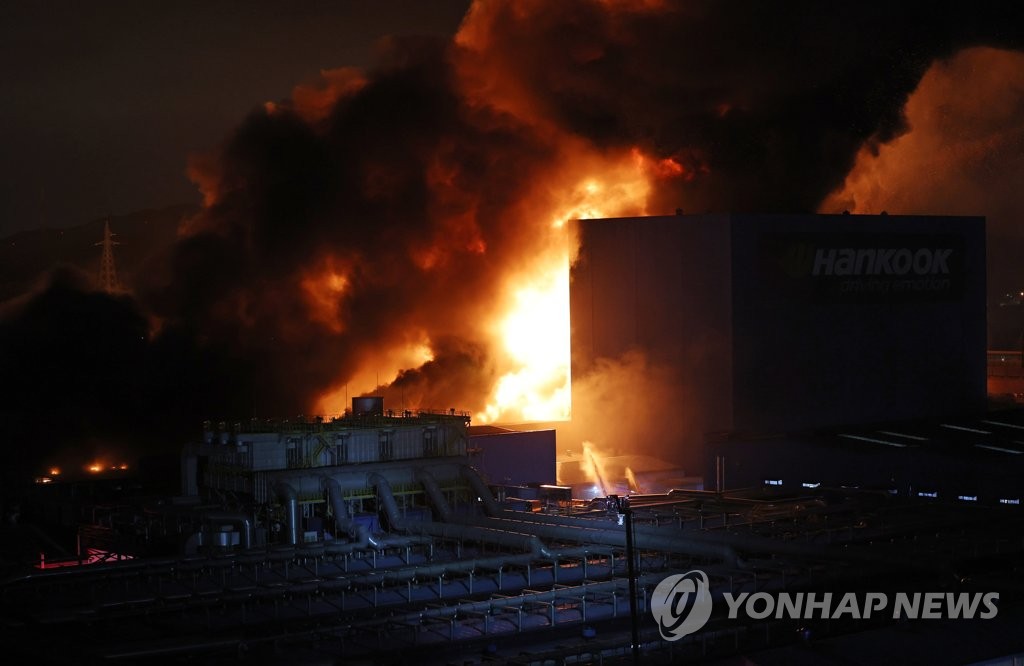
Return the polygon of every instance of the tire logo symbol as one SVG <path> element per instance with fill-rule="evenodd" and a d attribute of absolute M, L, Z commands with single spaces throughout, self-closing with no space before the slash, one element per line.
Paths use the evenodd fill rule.
<path fill-rule="evenodd" d="M 712 607 L 709 582 L 705 572 L 698 570 L 693 570 L 686 573 L 666 577 L 656 586 L 651 598 L 651 608 L 654 618 L 658 624 L 661 637 L 667 641 L 675 641 L 702 628 L 710 618 Z"/>

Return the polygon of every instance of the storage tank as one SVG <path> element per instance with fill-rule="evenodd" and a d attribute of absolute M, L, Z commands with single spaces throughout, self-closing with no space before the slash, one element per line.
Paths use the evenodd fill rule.
<path fill-rule="evenodd" d="M 383 397 L 377 396 L 370 396 L 366 397 L 356 397 L 352 399 L 352 414 L 355 416 L 383 416 L 384 412 L 383 402 Z"/>

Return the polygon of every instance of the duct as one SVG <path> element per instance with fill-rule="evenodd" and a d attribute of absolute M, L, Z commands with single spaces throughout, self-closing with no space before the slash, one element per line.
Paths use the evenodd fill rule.
<path fill-rule="evenodd" d="M 508 549 L 526 552 L 538 557 L 550 557 L 551 555 L 536 536 L 532 535 L 482 527 L 447 523 L 419 523 L 406 526 L 407 531 L 444 539 L 466 540 L 497 545 Z"/>
<path fill-rule="evenodd" d="M 599 528 L 579 526 L 530 523 L 501 518 L 476 518 L 468 517 L 463 520 L 469 524 L 503 530 L 524 530 L 542 538 L 586 544 L 599 544 L 621 548 L 625 547 L 625 531 L 611 527 Z M 638 549 L 660 550 L 702 557 L 711 557 L 722 560 L 733 567 L 741 567 L 742 563 L 733 547 L 726 544 L 701 541 L 675 536 L 636 531 L 636 545 Z"/>
<path fill-rule="evenodd" d="M 594 514 L 589 518 L 576 515 L 569 516 L 527 512 L 508 509 L 499 509 L 498 514 L 494 517 L 525 522 L 586 527 L 592 528 L 601 527 L 612 527 L 616 524 L 606 510 Z"/>
<path fill-rule="evenodd" d="M 407 524 L 401 516 L 389 482 L 380 474 L 374 473 L 368 476 L 368 481 L 375 489 L 379 500 L 387 515 L 389 527 L 393 530 L 409 533 L 449 539 L 468 540 L 497 545 L 509 549 L 525 551 L 536 557 L 555 558 L 559 555 L 550 551 L 537 536 L 500 529 L 491 529 L 487 527 L 461 525 L 450 523 L 419 522 Z M 428 473 L 420 479 L 432 478 Z M 493 504 L 489 491 L 484 487 Z M 420 469 L 419 474 L 425 474 L 424 470 Z M 478 483 L 482 485 L 482 481 L 476 477 Z M 440 497 L 440 491 L 438 487 L 436 492 Z M 450 510 L 446 512 L 450 519 Z M 443 506 L 448 506 L 444 501 Z"/>
<path fill-rule="evenodd" d="M 385 477 L 378 473 L 372 473 L 367 478 L 369 484 L 375 488 L 378 500 L 383 507 L 388 520 L 388 526 L 391 531 L 405 531 L 405 520 L 400 516 L 399 511 L 390 483 Z"/>
<path fill-rule="evenodd" d="M 355 538 L 353 521 L 343 497 L 341 487 L 337 480 L 331 477 L 323 477 L 322 482 L 324 488 L 327 492 L 329 503 L 332 509 L 338 530 L 346 533 Z"/>
<path fill-rule="evenodd" d="M 246 551 L 252 547 L 253 535 L 253 524 L 251 516 L 243 512 L 207 512 L 203 514 L 204 522 L 216 523 L 219 524 L 228 523 L 235 527 L 239 532 L 241 536 L 241 548 Z"/>
<path fill-rule="evenodd" d="M 418 468 L 416 476 L 422 485 L 427 496 L 441 521 L 446 523 L 451 521 L 451 510 L 436 480 L 430 472 L 424 468 Z"/>
<path fill-rule="evenodd" d="M 492 517 L 499 515 L 500 509 L 490 490 L 483 481 L 477 472 L 468 465 L 463 464 L 459 466 L 459 476 L 469 483 L 473 491 L 480 499 L 483 504 L 486 515 Z"/>
<path fill-rule="evenodd" d="M 398 467 L 390 463 L 368 463 L 364 465 L 349 465 L 337 467 L 323 467 L 315 469 L 294 469 L 273 471 L 270 480 L 272 485 L 276 482 L 283 482 L 288 484 L 294 489 L 300 499 L 306 499 L 324 496 L 324 478 L 331 478 L 337 481 L 342 489 L 362 488 L 366 486 L 367 475 L 374 473 L 385 474 L 391 483 L 416 481 L 415 473 L 416 469 L 431 469 L 436 478 L 446 477 L 455 473 L 457 459 L 439 458 L 433 459 L 427 464 L 412 466 L 417 461 L 409 461 L 410 465 Z"/>
<path fill-rule="evenodd" d="M 662 550 L 704 557 L 717 557 L 735 568 L 745 568 L 749 565 L 738 556 L 739 551 L 791 556 L 821 561 L 856 561 L 867 565 L 890 566 L 899 562 L 890 556 L 879 557 L 869 553 L 856 553 L 847 548 L 840 549 L 828 548 L 823 544 L 785 541 L 752 534 L 740 534 L 722 531 L 695 530 L 687 532 L 685 536 L 679 532 L 666 534 L 667 529 L 644 525 L 636 525 L 635 530 L 637 548 Z M 625 533 L 616 527 L 596 521 L 574 517 L 531 514 L 502 510 L 502 518 L 465 519 L 473 524 L 488 525 L 498 528 L 517 529 L 536 534 L 543 538 L 595 543 L 624 547 Z M 904 563 L 909 568 L 930 567 L 928 562 L 909 561 Z"/>
<path fill-rule="evenodd" d="M 298 532 L 299 514 L 297 494 L 295 490 L 290 484 L 279 481 L 274 486 L 275 492 L 285 507 L 286 515 L 287 543 L 295 546 L 298 542 Z"/>
<path fill-rule="evenodd" d="M 330 550 L 332 554 L 350 553 L 357 550 L 365 550 L 371 547 L 379 549 L 387 545 L 408 545 L 408 542 L 404 540 L 398 543 L 390 543 L 386 544 L 372 536 L 367 526 L 356 524 L 353 520 L 344 501 L 340 483 L 332 477 L 322 477 L 322 483 L 327 492 L 338 529 L 347 533 L 352 540 L 346 544 L 331 545 Z"/>

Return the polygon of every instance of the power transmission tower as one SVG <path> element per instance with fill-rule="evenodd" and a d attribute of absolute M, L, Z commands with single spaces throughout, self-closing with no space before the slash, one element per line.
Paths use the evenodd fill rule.
<path fill-rule="evenodd" d="M 113 246 L 121 244 L 117 241 L 113 240 L 115 234 L 110 231 L 109 220 L 105 222 L 103 241 L 97 243 L 94 245 L 103 247 L 99 275 L 99 282 L 100 286 L 106 293 L 110 294 L 119 293 L 123 290 L 118 278 L 116 268 L 113 251 Z"/>

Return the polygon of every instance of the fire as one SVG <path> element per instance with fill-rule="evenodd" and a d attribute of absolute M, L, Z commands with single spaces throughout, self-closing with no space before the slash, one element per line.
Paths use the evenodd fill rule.
<path fill-rule="evenodd" d="M 494 303 L 474 314 L 487 341 L 487 367 L 480 372 L 494 375 L 482 406 L 475 407 L 474 420 L 479 423 L 568 420 L 570 416 L 570 361 L 569 268 L 578 247 L 567 223 L 573 219 L 645 214 L 654 179 L 685 178 L 687 170 L 674 159 L 649 156 L 636 147 L 600 152 L 570 136 L 551 137 L 561 148 L 562 159 L 546 178 L 538 178 L 532 192 L 507 213 L 536 235 L 534 251 L 503 279 Z M 351 397 L 383 390 L 397 409 L 437 408 L 441 405 L 405 403 L 412 396 L 386 389 L 406 369 L 418 369 L 435 358 L 435 346 L 428 331 L 411 328 L 402 340 L 364 354 L 364 363 L 319 397 L 315 409 L 325 414 L 343 413 Z M 486 257 L 491 250 L 481 237 L 473 210 L 445 218 L 441 234 L 412 246 L 409 251 L 416 267 L 427 273 L 460 260 L 459 250 Z M 349 331 L 341 305 L 349 288 L 345 265 L 328 260 L 304 275 L 301 284 L 310 319 L 338 334 Z M 457 198 L 445 188 L 456 179 L 439 168 L 432 170 L 431 184 L 444 192 L 442 199 Z"/>
<path fill-rule="evenodd" d="M 570 404 L 569 378 L 568 257 L 564 257 L 564 263 L 554 263 L 533 282 L 516 290 L 512 298 L 514 305 L 497 328 L 505 351 L 518 367 L 499 378 L 493 393 L 492 400 L 475 419 L 482 422 L 513 419 L 522 420 L 564 420 L 569 418 Z"/>
<path fill-rule="evenodd" d="M 318 413 L 332 415 L 342 413 L 350 406 L 350 398 L 369 393 L 377 393 L 377 388 L 394 382 L 402 368 L 418 367 L 434 359 L 434 352 L 429 340 L 417 337 L 411 339 L 404 345 L 396 346 L 387 350 L 377 358 L 374 366 L 361 369 L 340 386 L 324 393 L 319 398 L 315 408 Z M 403 399 L 400 404 L 392 405 L 397 410 L 440 407 L 437 405 L 428 405 L 406 404 Z"/>
<path fill-rule="evenodd" d="M 496 322 L 496 344 L 507 355 L 511 366 L 497 381 L 485 408 L 474 416 L 478 423 L 569 420 L 571 410 L 570 369 L 569 268 L 575 257 L 575 240 L 569 237 L 566 227 L 570 219 L 597 218 L 628 214 L 645 214 L 651 177 L 670 177 L 683 174 L 682 167 L 672 160 L 651 160 L 636 147 L 629 151 L 608 156 L 593 156 L 581 160 L 593 174 L 576 179 L 574 186 L 566 187 L 561 205 L 549 213 L 550 225 L 549 251 L 526 272 L 512 277 L 508 284 L 507 306 Z M 666 175 L 666 161 L 680 168 Z"/>
<path fill-rule="evenodd" d="M 108 470 L 113 471 L 126 471 L 129 467 L 127 463 L 108 464 L 101 461 L 95 461 L 85 466 L 85 470 L 93 474 L 98 474 Z"/>

